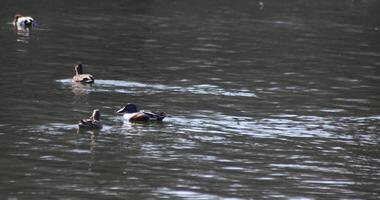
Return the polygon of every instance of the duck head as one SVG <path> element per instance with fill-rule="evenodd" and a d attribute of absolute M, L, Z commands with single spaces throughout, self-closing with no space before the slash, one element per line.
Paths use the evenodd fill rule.
<path fill-rule="evenodd" d="M 80 63 L 79 63 L 75 65 L 75 71 L 76 75 L 84 74 L 83 73 L 83 65 Z"/>
<path fill-rule="evenodd" d="M 100 111 L 97 109 L 96 108 L 93 112 L 91 117 L 93 120 L 100 121 Z"/>
<path fill-rule="evenodd" d="M 118 110 L 117 113 L 133 113 L 137 112 L 137 106 L 134 104 L 130 103 L 129 102 L 126 106 Z"/>
<path fill-rule="evenodd" d="M 23 16 L 20 14 L 15 14 L 14 18 L 14 22 L 18 22 L 16 21 L 21 17 Z"/>
<path fill-rule="evenodd" d="M 34 22 L 34 19 L 32 17 L 28 16 L 24 16 L 23 18 L 23 22 L 26 28 L 27 27 L 32 27 Z"/>
<path fill-rule="evenodd" d="M 33 24 L 33 19 L 29 18 L 25 20 L 24 23 L 26 27 L 31 27 Z"/>

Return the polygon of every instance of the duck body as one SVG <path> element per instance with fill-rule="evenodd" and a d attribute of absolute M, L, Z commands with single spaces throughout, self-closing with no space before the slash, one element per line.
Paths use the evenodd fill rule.
<path fill-rule="evenodd" d="M 142 110 L 135 113 L 127 113 L 123 114 L 123 118 L 129 121 L 134 122 L 139 122 L 156 121 L 161 121 L 166 117 L 165 113 L 161 112 L 144 111 Z"/>
<path fill-rule="evenodd" d="M 81 74 L 73 76 L 73 82 L 88 83 L 94 83 L 94 77 L 90 74 Z"/>
<path fill-rule="evenodd" d="M 157 121 L 161 121 L 167 116 L 166 113 L 157 111 L 156 112 L 143 110 L 138 111 L 136 105 L 128 103 L 126 106 L 117 111 L 117 113 L 123 113 L 123 118 L 131 122 L 140 122 Z"/>
<path fill-rule="evenodd" d="M 80 63 L 75 66 L 75 75 L 73 77 L 72 81 L 75 82 L 86 83 L 90 83 L 88 84 L 94 83 L 95 79 L 94 78 L 91 74 L 84 74 L 83 71 L 83 65 Z"/>
<path fill-rule="evenodd" d="M 90 130 L 93 129 L 100 129 L 102 128 L 102 124 L 100 122 L 100 111 L 98 110 L 94 110 L 92 115 L 87 119 L 81 119 L 78 124 L 78 127 L 81 128 Z"/>
<path fill-rule="evenodd" d="M 87 129 L 91 130 L 89 129 L 100 129 L 102 128 L 102 124 L 98 121 L 91 119 L 83 119 L 79 121 L 78 126 L 80 128 Z"/>
<path fill-rule="evenodd" d="M 35 20 L 30 16 L 24 16 L 20 14 L 16 14 L 14 18 L 13 23 L 15 27 L 20 29 L 27 28 L 31 28 L 35 26 L 36 24 Z"/>

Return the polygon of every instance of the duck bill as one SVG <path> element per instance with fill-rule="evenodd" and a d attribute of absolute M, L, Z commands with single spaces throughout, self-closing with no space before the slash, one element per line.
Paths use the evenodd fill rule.
<path fill-rule="evenodd" d="M 117 109 L 116 113 L 124 113 L 125 112 L 125 108 L 122 108 L 118 110 Z"/>

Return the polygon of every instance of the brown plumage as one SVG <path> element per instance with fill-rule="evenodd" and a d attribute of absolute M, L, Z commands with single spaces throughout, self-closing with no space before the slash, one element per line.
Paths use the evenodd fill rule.
<path fill-rule="evenodd" d="M 83 65 L 80 63 L 75 65 L 75 74 L 73 78 L 73 82 L 88 83 L 94 83 L 94 77 L 90 74 L 83 74 Z"/>
<path fill-rule="evenodd" d="M 90 117 L 91 118 L 85 119 L 80 120 L 78 124 L 79 128 L 90 129 L 100 129 L 102 128 L 102 124 L 100 122 L 100 111 L 96 109 L 95 109 Z"/>
<path fill-rule="evenodd" d="M 134 122 L 144 122 L 149 121 L 150 117 L 149 119 L 149 116 L 144 113 L 140 112 L 133 114 L 129 119 L 129 121 Z"/>

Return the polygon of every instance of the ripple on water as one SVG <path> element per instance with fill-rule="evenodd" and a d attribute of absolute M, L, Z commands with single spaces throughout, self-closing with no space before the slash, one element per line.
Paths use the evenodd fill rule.
<path fill-rule="evenodd" d="M 372 138 L 378 128 L 378 122 L 380 122 L 380 116 L 352 117 L 331 117 L 309 116 L 287 115 L 273 115 L 267 118 L 256 118 L 240 116 L 227 115 L 223 113 L 210 111 L 205 114 L 200 113 L 196 114 L 168 116 L 166 120 L 162 123 L 135 124 L 126 121 L 120 126 L 120 117 L 107 117 L 103 120 L 112 122 L 106 125 L 98 132 L 106 133 L 138 134 L 142 132 L 156 132 L 157 127 L 164 131 L 182 133 L 186 132 L 201 133 L 209 133 L 200 135 L 194 136 L 203 141 L 223 142 L 224 136 L 232 133 L 237 134 L 254 136 L 256 138 L 270 138 L 287 137 L 310 138 L 329 138 L 342 139 L 347 141 L 351 141 L 353 136 L 349 132 L 356 131 L 360 131 L 365 124 L 367 135 L 362 134 L 359 139 L 363 142 L 370 143 L 377 143 Z M 77 129 L 77 124 L 51 123 L 48 124 L 40 125 L 34 127 L 29 131 L 36 132 L 45 132 L 51 134 L 61 134 L 70 130 Z"/>
<path fill-rule="evenodd" d="M 116 92 L 118 93 L 137 94 L 141 93 L 146 94 L 153 94 L 166 92 L 179 93 L 187 93 L 203 95 L 230 96 L 239 97 L 257 97 L 256 94 L 246 89 L 237 89 L 227 90 L 215 85 L 207 84 L 202 84 L 186 86 L 180 86 L 157 84 L 148 84 L 137 82 L 131 81 L 109 80 L 96 80 L 94 86 L 95 87 L 87 87 L 83 86 L 82 89 L 84 93 L 93 92 Z M 73 87 L 74 89 L 71 79 L 64 79 L 60 80 L 56 80 L 60 83 L 65 87 Z M 78 86 L 74 87 L 78 90 Z"/>
<path fill-rule="evenodd" d="M 73 123 L 74 124 L 55 123 L 47 123 L 49 124 L 39 125 L 38 125 L 28 130 L 32 132 L 33 132 L 53 134 L 63 134 L 69 130 L 77 130 L 77 133 L 92 132 L 100 132 L 97 130 L 86 130 L 78 129 L 78 125 Z M 112 127 L 107 125 L 105 125 L 103 124 L 102 130 L 101 128 L 102 133 L 108 133 L 111 131 Z"/>
<path fill-rule="evenodd" d="M 41 160 L 56 161 L 63 162 L 68 160 L 61 158 L 60 158 L 56 156 L 51 155 L 47 155 L 45 156 L 41 156 L 40 158 Z"/>
<path fill-rule="evenodd" d="M 309 116 L 287 115 L 274 115 L 269 118 L 262 118 L 256 119 L 248 117 L 235 116 L 231 116 L 220 113 L 209 113 L 206 115 L 174 116 L 170 119 L 170 122 L 183 127 L 182 131 L 214 133 L 212 141 L 217 142 L 218 138 L 215 138 L 215 134 L 228 134 L 232 133 L 250 135 L 256 138 L 298 137 L 307 138 L 335 138 L 352 140 L 352 134 L 341 134 L 357 129 L 359 131 L 364 122 L 368 126 L 370 123 L 375 131 L 377 125 L 374 121 L 379 122 L 380 118 L 379 116 L 358 117 L 329 117 Z M 367 142 L 374 143 L 371 139 L 371 133 L 367 136 L 361 136 L 362 142 Z M 203 140 L 208 140 L 207 138 L 212 136 L 204 136 L 205 138 L 199 138 Z M 218 139 L 223 140 L 223 138 Z"/>
<path fill-rule="evenodd" d="M 61 134 L 66 130 L 70 130 L 78 128 L 76 127 L 78 126 L 73 124 L 55 123 L 48 123 L 50 124 L 39 125 L 30 129 L 31 132 L 47 132 L 50 134 Z"/>
<path fill-rule="evenodd" d="M 194 191 L 190 190 L 186 190 L 179 188 L 178 189 L 174 188 L 160 187 L 162 188 L 156 188 L 158 189 L 154 192 L 157 193 L 161 198 L 163 194 L 165 196 L 166 196 L 169 198 L 190 198 L 190 199 L 195 197 L 198 199 L 218 199 L 218 196 L 216 196 L 209 194 L 204 194 Z"/>

